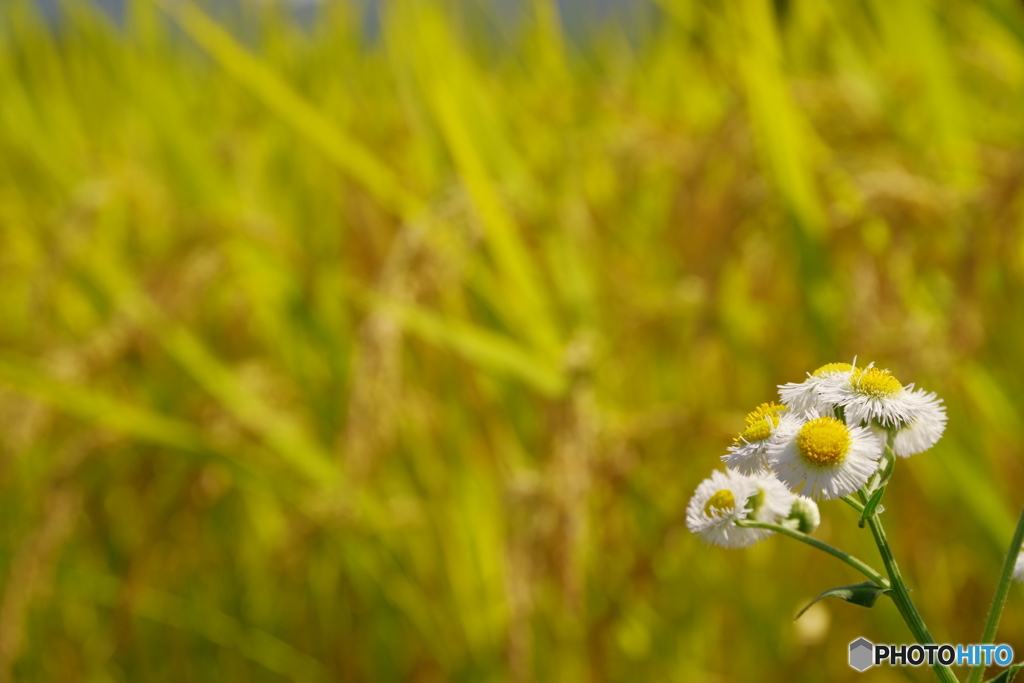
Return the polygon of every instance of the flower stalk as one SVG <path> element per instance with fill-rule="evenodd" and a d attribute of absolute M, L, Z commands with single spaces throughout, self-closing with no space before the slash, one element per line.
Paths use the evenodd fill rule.
<path fill-rule="evenodd" d="M 880 553 L 889 578 L 892 590 L 890 594 L 900 614 L 919 644 L 924 645 L 935 644 L 934 640 L 912 600 L 890 546 L 877 511 L 868 518 L 868 524 Z M 958 679 L 949 667 L 936 662 L 931 666 L 942 683 L 956 683 Z"/>
<path fill-rule="evenodd" d="M 829 554 L 841 560 L 861 573 L 881 588 L 890 588 L 890 582 L 876 570 L 866 563 L 847 553 L 809 535 L 782 525 L 750 521 L 740 521 L 736 524 L 742 527 L 758 528 L 771 530 L 799 541 Z"/>
<path fill-rule="evenodd" d="M 1017 559 L 1021 551 L 1021 547 L 1024 542 L 1024 510 L 1022 510 L 1001 572 L 999 582 L 986 621 L 981 638 L 980 644 L 984 645 L 993 643 L 998 626 L 1008 595 L 1012 577 Z M 983 675 L 985 666 L 979 664 L 972 669 L 968 678 L 968 683 L 979 683 Z"/>

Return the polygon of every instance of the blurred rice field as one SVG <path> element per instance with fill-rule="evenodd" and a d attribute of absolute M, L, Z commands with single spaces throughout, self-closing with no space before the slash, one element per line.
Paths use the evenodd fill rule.
<path fill-rule="evenodd" d="M 792 621 L 799 608 L 825 588 L 860 581 L 845 565 L 781 537 L 744 551 L 707 548 L 684 528 L 684 508 L 755 404 L 773 398 L 776 386 L 830 361 L 875 361 L 946 398 L 951 427 L 934 450 L 899 463 L 884 518 L 916 600 L 938 642 L 976 643 L 1024 491 L 1024 9 L 1016 0 L 659 1 L 570 37 L 554 4 L 538 0 L 502 20 L 480 3 L 391 0 L 372 29 L 353 3 L 326 3 L 305 27 L 268 2 L 230 16 L 197 2 L 137 0 L 117 22 L 82 0 L 64 2 L 65 20 L 48 25 L 25 0 L 3 0 L 0 20 L 0 681 L 566 681 L 797 682 L 862 680 L 847 665 L 847 643 L 860 636 L 885 644 L 911 641 L 890 600 L 871 610 L 831 601 Z M 827 503 L 818 536 L 878 565 L 877 552 L 846 506 Z M 999 638 L 1024 654 L 1024 588 L 1014 587 Z M 928 680 L 926 668 L 872 670 L 871 681 Z"/>

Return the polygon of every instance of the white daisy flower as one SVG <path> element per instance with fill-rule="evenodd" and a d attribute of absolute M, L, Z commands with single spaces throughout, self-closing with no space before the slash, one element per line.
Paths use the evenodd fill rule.
<path fill-rule="evenodd" d="M 729 454 L 720 457 L 728 465 L 747 475 L 754 476 L 768 472 L 768 465 L 766 455 L 769 446 L 778 440 L 787 438 L 798 429 L 804 420 L 791 412 L 787 406 L 772 402 L 762 404 L 746 416 L 746 428 L 734 440 L 734 444 L 728 448 Z"/>
<path fill-rule="evenodd" d="M 1019 554 L 1017 558 L 1013 574 L 1013 579 L 1024 584 L 1024 549 Z"/>
<path fill-rule="evenodd" d="M 910 420 L 912 410 L 920 401 L 912 396 L 913 385 L 903 386 L 887 369 L 877 368 L 872 365 L 861 368 L 854 368 L 842 383 L 823 386 L 820 391 L 822 399 L 830 404 L 843 407 L 847 424 L 856 425 L 876 421 L 883 427 L 902 426 Z"/>
<path fill-rule="evenodd" d="M 787 519 L 797 521 L 797 530 L 807 534 L 811 533 L 816 530 L 820 523 L 820 512 L 816 503 L 808 498 L 803 496 L 797 495 Z"/>
<path fill-rule="evenodd" d="M 822 394 L 822 389 L 830 386 L 842 384 L 848 377 L 854 369 L 853 365 L 846 363 L 829 363 L 808 374 L 807 379 L 799 383 L 789 383 L 779 386 L 779 393 L 783 403 L 790 407 L 793 411 L 799 413 L 814 409 L 822 413 L 830 413 L 833 407 L 824 400 Z"/>
<path fill-rule="evenodd" d="M 907 457 L 920 453 L 934 446 L 944 433 L 948 417 L 941 400 L 933 393 L 918 389 L 909 393 L 913 404 L 910 413 L 910 419 L 897 431 L 894 441 L 894 452 L 896 456 Z"/>
<path fill-rule="evenodd" d="M 749 517 L 748 502 L 759 494 L 759 487 L 753 479 L 733 470 L 713 471 L 710 478 L 703 481 L 696 490 L 687 508 L 687 525 L 691 532 L 701 535 L 709 543 L 728 548 L 748 547 L 773 534 L 770 530 L 739 527 L 735 522 Z"/>
<path fill-rule="evenodd" d="M 840 420 L 829 416 L 821 417 L 813 409 L 807 413 L 808 420 L 792 438 L 772 446 L 768 454 L 769 464 L 782 482 L 795 492 L 806 482 L 808 497 L 817 500 L 838 498 L 858 490 L 876 470 L 882 451 L 880 441 L 865 427 L 849 427 Z"/>
<path fill-rule="evenodd" d="M 898 456 L 905 458 L 926 451 L 936 444 L 943 434 L 948 419 L 941 399 L 937 398 L 936 394 L 919 389 L 909 392 L 908 400 L 910 407 L 908 420 L 896 432 L 893 444 L 893 452 Z M 872 432 L 885 444 L 887 439 L 887 430 L 877 425 L 871 425 Z"/>

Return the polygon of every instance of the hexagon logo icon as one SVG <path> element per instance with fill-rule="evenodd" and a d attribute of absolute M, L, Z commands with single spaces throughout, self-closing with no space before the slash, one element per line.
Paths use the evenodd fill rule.
<path fill-rule="evenodd" d="M 874 645 L 869 641 L 862 637 L 850 643 L 849 648 L 849 665 L 860 672 L 864 671 L 873 665 L 873 659 Z"/>

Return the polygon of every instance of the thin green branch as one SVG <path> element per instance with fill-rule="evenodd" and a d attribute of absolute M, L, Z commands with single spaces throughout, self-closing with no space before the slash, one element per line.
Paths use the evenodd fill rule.
<path fill-rule="evenodd" d="M 1024 542 L 1024 511 L 1023 509 L 1004 562 L 1000 578 L 987 618 L 981 638 L 980 645 L 993 644 L 998 626 L 1008 595 L 1015 563 Z M 985 670 L 984 664 L 979 664 L 971 669 L 968 679 L 968 683 L 979 683 Z"/>
<path fill-rule="evenodd" d="M 748 520 L 736 521 L 736 525 L 744 527 L 768 529 L 790 537 L 823 551 L 845 562 L 869 578 L 882 588 L 890 588 L 890 583 L 880 573 L 859 559 L 822 541 L 803 533 L 778 524 Z"/>
<path fill-rule="evenodd" d="M 849 505 L 859 513 L 864 513 L 864 505 L 858 501 L 851 495 L 846 495 L 840 499 Z"/>

